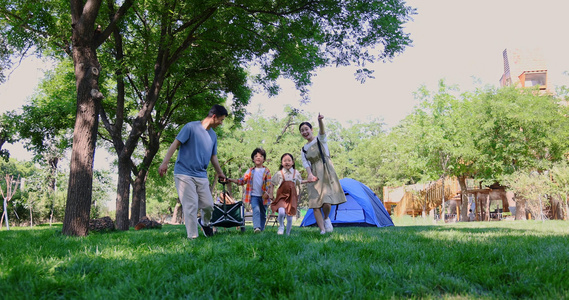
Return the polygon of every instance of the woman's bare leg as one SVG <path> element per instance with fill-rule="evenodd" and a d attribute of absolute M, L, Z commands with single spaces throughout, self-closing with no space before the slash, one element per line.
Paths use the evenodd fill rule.
<path fill-rule="evenodd" d="M 323 217 L 324 220 L 328 218 L 331 211 L 331 204 L 327 203 L 324 203 L 322 208 L 324 216 Z"/>
<path fill-rule="evenodd" d="M 313 210 L 317 225 L 320 229 L 321 232 L 325 232 L 324 221 L 321 210 L 318 208 L 313 209 Z M 329 211 L 328 212 L 329 214 Z"/>

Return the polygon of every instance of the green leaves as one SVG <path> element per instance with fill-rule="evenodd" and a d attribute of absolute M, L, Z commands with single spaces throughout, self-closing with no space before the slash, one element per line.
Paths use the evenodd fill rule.
<path fill-rule="evenodd" d="M 535 90 L 522 90 L 513 88 L 491 89 L 479 90 L 460 94 L 456 87 L 448 86 L 441 80 L 438 90 L 434 92 L 421 87 L 415 95 L 422 101 L 417 108 L 389 133 L 393 149 L 397 147 L 390 160 L 401 162 L 396 177 L 406 174 L 403 178 L 429 180 L 434 180 L 444 175 L 473 177 L 491 184 L 515 172 L 528 173 L 532 171 L 542 172 L 550 168 L 552 163 L 564 160 L 564 155 L 569 149 L 569 120 L 565 117 L 567 109 L 551 96 L 537 94 Z"/>
<path fill-rule="evenodd" d="M 502 175 L 506 175 L 519 170 L 544 170 L 553 162 L 561 160 L 568 147 L 567 138 L 568 120 L 560 114 L 560 106 L 553 97 L 536 95 L 534 90 L 522 90 L 511 88 L 505 88 L 497 90 L 489 90 L 479 94 L 472 99 L 473 107 L 479 108 L 474 112 L 473 119 L 479 120 L 477 130 L 472 130 L 472 137 L 476 146 L 480 151 L 482 159 L 478 161 L 478 169 L 487 177 L 493 174 L 498 178 Z M 492 163 L 495 165 L 493 169 L 488 168 Z"/>

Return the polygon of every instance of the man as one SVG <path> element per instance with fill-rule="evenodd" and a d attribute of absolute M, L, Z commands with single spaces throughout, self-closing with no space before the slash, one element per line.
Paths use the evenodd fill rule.
<path fill-rule="evenodd" d="M 204 235 L 208 237 L 213 235 L 213 230 L 209 225 L 213 209 L 213 201 L 207 176 L 207 170 L 210 160 L 220 178 L 225 178 L 217 158 L 217 137 L 213 129 L 222 124 L 228 114 L 226 109 L 220 105 L 214 105 L 205 119 L 188 123 L 183 127 L 170 147 L 158 171 L 161 177 L 165 174 L 170 160 L 175 151 L 179 148 L 178 156 L 175 164 L 174 171 L 175 182 L 179 197 L 181 201 L 188 238 L 193 239 L 198 238 L 198 224 L 202 229 Z M 202 210 L 201 219 L 197 218 L 198 208 Z"/>

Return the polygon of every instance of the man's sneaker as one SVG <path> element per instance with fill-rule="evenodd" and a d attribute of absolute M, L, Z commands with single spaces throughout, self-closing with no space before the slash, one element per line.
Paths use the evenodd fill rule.
<path fill-rule="evenodd" d="M 284 231 L 284 228 L 283 227 L 279 227 L 277 233 L 279 235 L 283 235 Z"/>
<path fill-rule="evenodd" d="M 254 231 L 254 233 L 260 233 L 261 231 L 261 229 L 259 228 L 255 228 Z"/>
<path fill-rule="evenodd" d="M 332 232 L 333 230 L 333 226 L 331 222 L 330 218 L 326 218 L 324 221 L 325 231 L 328 232 Z"/>
<path fill-rule="evenodd" d="M 198 218 L 198 223 L 200 226 L 204 235 L 204 236 L 209 237 L 213 236 L 214 234 L 213 230 L 210 226 L 206 226 L 202 224 L 202 219 L 200 218 Z"/>

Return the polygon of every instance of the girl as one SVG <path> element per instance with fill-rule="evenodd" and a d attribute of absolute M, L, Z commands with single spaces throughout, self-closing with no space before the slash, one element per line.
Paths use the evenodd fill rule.
<path fill-rule="evenodd" d="M 333 231 L 333 226 L 329 217 L 331 206 L 346 202 L 346 198 L 333 165 L 331 161 L 323 122 L 324 116 L 318 114 L 319 130 L 319 136 L 314 138 L 312 126 L 309 122 L 302 122 L 299 127 L 300 134 L 308 141 L 302 148 L 301 154 L 304 168 L 306 168 L 307 174 L 308 187 L 309 207 L 313 209 L 314 215 L 321 234 Z"/>
<path fill-rule="evenodd" d="M 284 232 L 284 222 L 285 214 L 287 219 L 286 232 L 288 236 L 290 234 L 292 223 L 292 217 L 296 215 L 299 190 L 299 185 L 308 181 L 302 181 L 301 175 L 295 169 L 294 157 L 290 153 L 286 153 L 281 156 L 281 164 L 278 171 L 272 178 L 271 182 L 273 186 L 278 186 L 277 192 L 276 196 L 271 204 L 271 210 L 278 213 L 278 220 L 279 226 L 277 234 L 282 235 Z"/>

